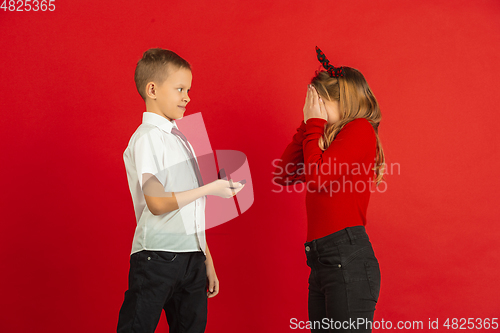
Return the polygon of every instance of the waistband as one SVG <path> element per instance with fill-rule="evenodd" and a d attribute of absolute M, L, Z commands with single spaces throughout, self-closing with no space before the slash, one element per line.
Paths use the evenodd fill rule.
<path fill-rule="evenodd" d="M 357 239 L 363 239 L 370 240 L 367 234 L 364 226 L 354 226 L 343 229 L 331 234 L 318 239 L 313 240 L 304 244 L 307 253 L 312 250 L 317 251 L 317 250 L 328 246 L 341 244 L 342 243 L 350 242 L 351 244 L 355 244 Z"/>

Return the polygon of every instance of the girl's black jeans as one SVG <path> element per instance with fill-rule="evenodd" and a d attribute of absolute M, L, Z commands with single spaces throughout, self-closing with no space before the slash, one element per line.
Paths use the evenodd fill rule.
<path fill-rule="evenodd" d="M 305 243 L 305 249 L 307 260 L 307 264 L 311 269 L 309 280 L 309 289 L 308 306 L 309 318 L 313 333 L 320 332 L 371 332 L 371 325 L 380 289 L 380 272 L 378 263 L 364 226 L 354 226 L 339 231 L 324 237 Z"/>

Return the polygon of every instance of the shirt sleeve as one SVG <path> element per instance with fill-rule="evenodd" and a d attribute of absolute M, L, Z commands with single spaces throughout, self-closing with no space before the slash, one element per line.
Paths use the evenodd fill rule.
<path fill-rule="evenodd" d="M 134 158 L 138 179 L 141 185 L 141 189 L 144 184 L 143 179 L 143 174 L 153 174 L 161 183 L 165 188 L 167 176 L 167 167 L 165 164 L 165 144 L 160 132 L 155 130 L 150 130 L 141 136 L 140 136 L 135 143 L 134 150 Z"/>
<path fill-rule="evenodd" d="M 303 146 L 303 141 L 305 137 L 306 125 L 303 120 L 297 129 L 297 131 L 293 137 L 291 143 L 287 146 L 280 159 L 274 161 L 276 162 L 272 164 L 276 167 L 273 173 L 273 179 L 277 184 L 285 186 L 297 183 L 304 182 L 305 180 L 303 169 L 304 165 Z"/>
<path fill-rule="evenodd" d="M 319 139 L 323 136 L 326 120 L 318 118 L 311 118 L 307 122 L 303 146 L 305 165 L 305 172 L 307 181 L 311 183 L 311 187 L 317 186 L 321 182 L 330 181 L 335 181 L 344 175 L 353 174 L 353 169 L 360 170 L 364 170 L 362 165 L 367 155 L 376 144 L 376 139 L 371 125 L 367 120 L 362 118 L 353 120 L 345 125 L 340 131 L 326 150 L 321 150 L 318 144 Z M 372 162 L 370 167 L 374 167 Z"/>

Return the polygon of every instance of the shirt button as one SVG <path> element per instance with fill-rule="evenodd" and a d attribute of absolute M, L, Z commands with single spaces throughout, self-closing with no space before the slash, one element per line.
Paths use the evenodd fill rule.
<path fill-rule="evenodd" d="M 148 260 L 151 260 L 151 257 L 148 257 Z"/>
<path fill-rule="evenodd" d="M 310 251 L 310 247 L 308 246 L 306 246 L 305 249 L 306 251 Z"/>

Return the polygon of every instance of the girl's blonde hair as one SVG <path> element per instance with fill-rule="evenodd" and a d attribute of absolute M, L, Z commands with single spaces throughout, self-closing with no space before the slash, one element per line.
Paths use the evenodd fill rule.
<path fill-rule="evenodd" d="M 364 118 L 368 120 L 375 130 L 377 145 L 374 171 L 375 175 L 374 181 L 377 185 L 382 181 L 385 168 L 385 158 L 381 142 L 378 133 L 378 127 L 381 120 L 381 113 L 376 99 L 361 72 L 356 69 L 344 66 L 344 75 L 336 78 L 330 76 L 328 72 L 324 71 L 318 71 L 315 77 L 311 80 L 311 84 L 315 87 L 321 97 L 327 100 L 339 102 L 339 109 L 340 117 L 339 121 L 331 125 L 326 125 L 323 137 L 319 141 L 319 145 L 322 150 L 326 150 L 339 132 L 346 124 L 355 119 L 360 118 Z"/>

